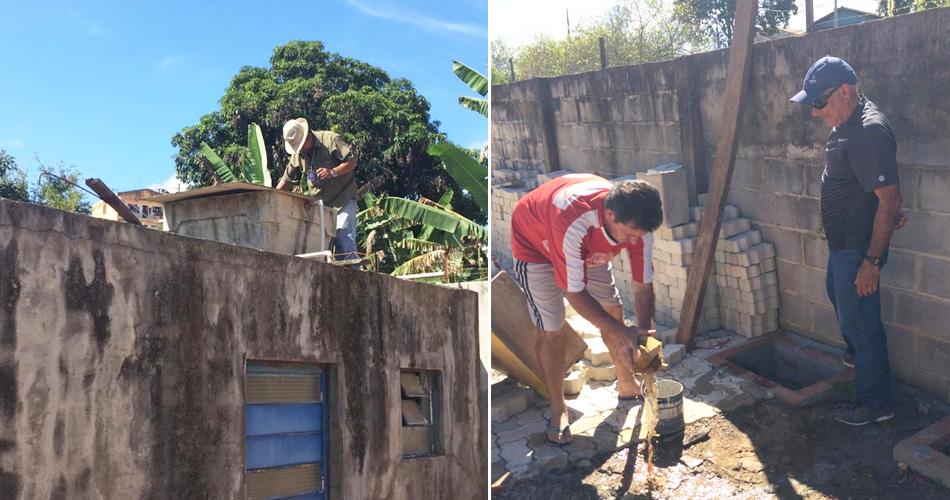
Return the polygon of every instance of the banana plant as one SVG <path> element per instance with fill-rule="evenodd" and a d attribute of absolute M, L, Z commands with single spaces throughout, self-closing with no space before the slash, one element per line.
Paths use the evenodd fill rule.
<path fill-rule="evenodd" d="M 367 208 L 357 215 L 358 225 L 362 226 L 360 240 L 367 255 L 371 255 L 377 266 L 377 271 L 387 271 L 396 276 L 440 270 L 456 280 L 475 279 L 487 273 L 487 262 L 484 251 L 487 244 L 487 232 L 485 228 L 451 210 L 450 201 L 455 192 L 448 190 L 438 202 L 424 199 L 417 201 L 394 197 L 376 198 L 369 194 L 363 198 Z"/>
<path fill-rule="evenodd" d="M 267 157 L 261 129 L 256 123 L 248 124 L 248 142 L 247 149 L 242 152 L 241 162 L 236 169 L 228 166 L 224 162 L 207 143 L 202 142 L 200 148 L 201 152 L 212 164 L 218 176 L 222 182 L 244 182 L 268 187 L 272 187 L 272 181 L 268 170 Z"/>
<path fill-rule="evenodd" d="M 469 109 L 477 112 L 488 118 L 488 104 L 486 99 L 483 98 L 487 96 L 489 82 L 485 76 L 464 64 L 457 61 L 453 61 L 453 72 L 465 83 L 476 92 L 482 96 L 482 99 L 466 96 L 459 97 L 459 104 Z"/>

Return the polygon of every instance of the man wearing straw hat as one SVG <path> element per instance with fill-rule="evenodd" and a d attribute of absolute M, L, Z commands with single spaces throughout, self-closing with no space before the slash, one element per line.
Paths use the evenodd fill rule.
<path fill-rule="evenodd" d="M 357 259 L 355 236 L 356 230 L 355 226 L 357 186 L 355 172 L 357 161 L 350 147 L 339 134 L 329 131 L 320 131 L 310 130 L 307 120 L 303 118 L 296 118 L 285 123 L 283 127 L 284 148 L 291 157 L 281 179 L 275 189 L 286 190 L 293 183 L 299 183 L 304 194 L 322 200 L 325 205 L 338 209 L 336 225 L 336 236 L 333 240 L 337 260 Z"/>

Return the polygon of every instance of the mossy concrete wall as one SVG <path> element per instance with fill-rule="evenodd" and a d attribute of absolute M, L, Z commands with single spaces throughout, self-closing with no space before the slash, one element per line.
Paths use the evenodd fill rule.
<path fill-rule="evenodd" d="M 479 391 L 480 373 L 476 293 L 408 282 L 372 273 L 355 271 L 296 258 L 184 237 L 0 199 L 0 498 L 7 500 L 60 499 L 235 499 L 244 497 L 244 368 L 246 359 L 307 361 L 329 365 L 329 489 L 333 498 L 486 498 L 487 476 L 485 395 Z M 406 368 L 441 370 L 443 379 L 444 457 L 402 459 L 399 370 Z"/>

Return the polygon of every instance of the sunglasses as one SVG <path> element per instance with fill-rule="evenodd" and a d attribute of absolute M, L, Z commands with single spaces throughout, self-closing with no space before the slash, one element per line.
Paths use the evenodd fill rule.
<path fill-rule="evenodd" d="M 840 86 L 827 93 L 822 96 L 815 101 L 810 104 L 815 110 L 820 110 L 826 107 L 829 99 L 840 87 Z"/>

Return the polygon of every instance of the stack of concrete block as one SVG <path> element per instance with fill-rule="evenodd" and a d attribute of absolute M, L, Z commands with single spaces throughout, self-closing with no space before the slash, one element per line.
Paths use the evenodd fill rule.
<path fill-rule="evenodd" d="M 494 187 L 499 187 L 517 185 L 522 185 L 527 182 L 528 183 L 535 182 L 538 174 L 537 170 L 522 170 L 500 169 L 491 169 L 491 185 Z"/>
<path fill-rule="evenodd" d="M 715 275 L 721 298 L 723 327 L 749 337 L 757 337 L 778 329 L 778 317 L 779 301 L 774 247 L 771 243 L 763 242 L 761 232 L 757 230 L 752 230 L 748 219 L 738 218 L 723 223 L 715 257 Z"/>
<path fill-rule="evenodd" d="M 656 294 L 656 320 L 658 324 L 674 327 L 678 326 L 681 315 L 687 287 L 687 280 L 692 264 L 693 251 L 695 251 L 699 224 L 692 222 L 671 228 L 662 228 L 654 233 L 653 263 L 654 267 L 654 287 Z M 712 281 L 707 283 L 698 325 L 696 333 L 704 333 L 722 327 L 718 289 Z"/>
<path fill-rule="evenodd" d="M 667 228 L 681 225 L 689 222 L 688 194 L 686 173 L 681 164 L 675 163 L 669 163 L 637 174 L 636 178 L 650 183 L 659 190 L 663 209 L 664 220 L 661 227 Z"/>
<path fill-rule="evenodd" d="M 508 187 L 493 187 L 491 201 L 491 235 L 492 253 L 503 269 L 511 269 L 513 265 L 513 260 L 511 248 L 511 215 L 516 203 L 530 190 L 522 186 L 512 186 Z"/>

